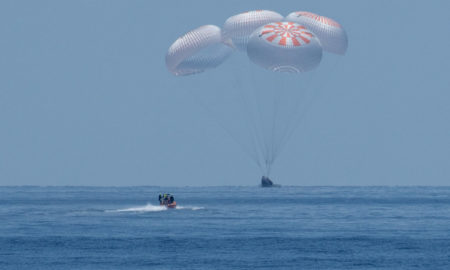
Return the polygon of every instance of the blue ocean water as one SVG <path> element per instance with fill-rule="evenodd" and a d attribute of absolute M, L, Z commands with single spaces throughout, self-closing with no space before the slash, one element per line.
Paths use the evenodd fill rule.
<path fill-rule="evenodd" d="M 151 187 L 0 187 L 0 269 L 450 269 L 450 187 L 292 187 L 270 188 L 248 187 L 181 187 L 173 188 Z M 175 210 L 157 206 L 157 197 L 160 192 L 169 192 L 174 194 L 179 207 Z"/>

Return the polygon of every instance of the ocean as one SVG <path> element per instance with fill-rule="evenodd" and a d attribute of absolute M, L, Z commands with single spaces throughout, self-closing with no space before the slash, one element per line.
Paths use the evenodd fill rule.
<path fill-rule="evenodd" d="M 243 187 L 144 187 L 0 187 L 0 269 L 446 269 L 450 269 L 450 187 L 310 187 L 288 186 L 277 188 Z M 158 193 L 173 193 L 178 204 L 178 209 L 167 209 L 158 205 Z"/>

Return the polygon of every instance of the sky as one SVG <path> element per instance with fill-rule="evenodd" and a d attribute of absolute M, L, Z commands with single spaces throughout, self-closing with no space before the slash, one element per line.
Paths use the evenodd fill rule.
<path fill-rule="evenodd" d="M 49 1 L 1 0 L 0 8 L 0 185 L 114 185 L 189 186 L 258 185 L 262 173 L 236 142 L 185 87 L 183 79 L 171 75 L 166 69 L 164 59 L 167 49 L 181 34 L 205 24 L 222 25 L 228 17 L 248 10 L 267 9 L 286 15 L 293 11 L 306 10 L 333 18 L 343 25 L 349 37 L 349 47 L 346 55 L 338 60 L 336 68 L 326 76 L 319 71 L 316 80 L 324 85 L 274 165 L 271 175 L 274 181 L 283 185 L 450 185 L 450 30 L 450 1 L 377 0 L 331 1 L 239 1 L 235 0 L 223 1 L 197 0 L 185 1 L 57 0 Z M 199 91 L 207 92 L 218 77 L 225 78 L 236 72 L 231 62 L 203 77 Z M 225 122 L 233 123 L 234 115 L 224 113 Z M 229 103 L 230 112 L 237 105 Z"/>

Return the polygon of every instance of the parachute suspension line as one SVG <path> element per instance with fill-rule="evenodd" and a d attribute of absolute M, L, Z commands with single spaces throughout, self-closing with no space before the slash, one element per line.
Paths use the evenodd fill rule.
<path fill-rule="evenodd" d="M 267 171 L 268 169 L 267 176 L 271 175 L 270 174 L 271 168 L 272 162 L 273 164 L 274 146 L 275 134 L 276 116 L 276 102 L 275 97 L 274 99 L 274 93 L 272 93 L 273 96 L 270 97 L 273 102 L 273 106 L 272 111 L 273 113 L 271 121 L 271 127 L 270 129 L 271 133 L 270 146 L 268 158 Z"/>
<path fill-rule="evenodd" d="M 308 87 L 312 80 L 316 75 L 318 73 L 313 73 L 309 80 L 308 86 L 304 91 L 308 91 L 308 88 L 312 91 L 312 98 L 308 100 L 302 111 L 298 115 L 296 112 L 297 117 L 294 121 L 294 125 L 291 128 L 286 135 L 284 140 L 281 144 L 279 148 L 279 152 L 276 154 L 278 155 L 280 154 L 300 124 L 303 118 L 309 110 L 309 109 L 315 101 L 320 95 L 324 89 L 324 85 L 329 80 L 323 79 L 325 80 L 319 80 L 315 87 Z M 325 74 L 329 74 L 333 74 L 336 69 L 339 60 L 336 60 L 331 64 L 331 68 L 330 72 L 324 72 Z M 297 100 L 297 104 L 300 104 L 299 100 Z M 328 75 L 329 79 L 330 75 Z"/>
<path fill-rule="evenodd" d="M 261 149 L 263 157 L 264 165 L 265 165 L 264 170 L 264 174 L 267 176 L 269 172 L 268 168 L 269 162 L 268 156 L 269 154 L 269 145 L 267 136 L 265 136 L 264 127 L 263 115 L 261 105 L 259 101 L 258 103 L 258 96 L 256 86 L 257 88 L 257 82 L 253 68 L 249 68 L 251 77 L 251 81 L 252 87 L 250 87 L 252 91 L 256 105 L 256 112 L 257 110 L 256 116 L 258 120 L 255 122 L 259 122 L 259 126 L 258 124 L 260 130 L 259 134 L 261 134 L 260 139 L 261 137 Z"/>
<path fill-rule="evenodd" d="M 216 121 L 223 130 L 239 145 L 242 151 L 252 159 L 261 170 L 263 170 L 263 169 L 259 161 L 258 156 L 252 153 L 243 143 L 239 141 L 233 133 L 227 128 L 225 124 L 222 123 L 223 119 L 220 118 L 217 113 L 216 113 L 208 106 L 202 100 L 196 91 L 195 90 L 191 92 L 194 92 L 194 96 L 197 101 L 208 113 L 210 115 L 217 119 L 216 120 Z"/>
<path fill-rule="evenodd" d="M 318 95 L 318 91 L 314 91 L 313 96 L 305 105 L 301 111 L 296 113 L 293 123 L 294 124 L 290 126 L 289 129 L 281 142 L 279 149 L 279 152 L 276 154 L 278 155 L 282 152 L 297 128 L 301 125 L 300 124 L 309 110 L 311 106 L 314 102 Z"/>
<path fill-rule="evenodd" d="M 253 107 L 250 101 L 253 98 L 249 96 L 253 92 L 245 91 L 247 87 L 240 85 L 239 94 L 245 110 L 244 114 L 247 124 L 249 128 L 249 132 L 252 139 L 254 153 L 257 158 L 258 162 L 258 166 L 260 167 L 262 174 L 266 170 L 262 168 L 265 167 L 262 165 L 260 157 L 265 155 L 262 143 L 261 133 L 258 129 L 258 124 L 256 119 L 255 121 L 255 115 L 252 111 L 251 107 Z M 244 75 L 248 72 L 244 72 L 240 70 L 234 73 L 235 78 L 241 80 L 242 82 Z M 248 68 L 245 68 L 242 64 L 238 67 L 243 67 L 248 70 Z M 233 71 L 237 71 L 237 69 L 233 69 Z M 239 87 L 239 85 L 236 86 Z"/>
<path fill-rule="evenodd" d="M 258 129 L 257 125 L 254 120 L 251 119 L 253 118 L 250 108 L 249 110 L 250 103 L 247 98 L 245 94 L 241 90 L 240 94 L 241 98 L 243 101 L 244 107 L 246 110 L 246 118 L 248 126 L 250 126 L 250 133 L 253 140 L 253 143 L 255 154 L 258 158 L 258 163 L 260 163 L 260 153 L 259 155 L 257 148 L 258 150 L 261 146 L 260 140 L 258 134 Z"/>
<path fill-rule="evenodd" d="M 272 111 L 273 113 L 272 117 L 271 130 L 271 146 L 269 158 L 268 171 L 268 175 L 270 172 L 272 163 L 273 163 L 274 148 L 275 132 L 276 125 L 277 105 L 277 101 L 275 98 L 275 91 L 272 91 L 272 95 L 273 107 Z"/>
<path fill-rule="evenodd" d="M 299 107 L 299 105 L 305 94 L 305 91 L 299 91 L 291 86 L 293 85 L 297 85 L 290 80 L 295 79 L 299 75 L 289 74 L 283 74 L 287 77 L 281 81 L 281 86 L 278 91 L 274 92 L 275 96 L 274 98 L 275 104 L 275 126 L 274 124 L 275 135 L 273 141 L 273 145 L 272 166 L 280 153 L 280 147 L 285 136 L 293 122 Z M 283 114 L 280 111 L 282 105 L 286 98 L 290 101 L 292 100 L 296 101 L 294 106 L 288 104 Z M 294 98 L 297 92 L 300 92 L 301 96 L 297 99 Z M 294 95 L 289 95 L 291 91 L 295 91 Z"/>
<path fill-rule="evenodd" d="M 313 78 L 316 73 L 311 74 L 314 75 L 307 78 L 305 82 L 302 86 L 300 90 L 301 95 L 298 98 L 294 99 L 294 109 L 292 115 L 288 118 L 288 122 L 284 128 L 279 141 L 276 148 L 275 158 L 280 154 L 292 135 L 296 128 L 302 120 L 305 113 L 309 107 L 307 106 L 301 106 L 305 101 L 308 97 L 308 93 L 311 87 L 310 86 L 313 80 Z"/>
<path fill-rule="evenodd" d="M 286 88 L 286 81 L 284 80 L 283 79 L 281 83 L 282 85 L 281 89 L 277 89 L 274 91 L 272 91 L 273 108 L 272 130 L 272 137 L 271 142 L 272 142 L 270 159 L 267 176 L 269 176 L 271 171 L 272 166 L 276 158 L 277 146 L 277 134 L 279 123 L 279 110 L 281 97 L 282 97 Z"/>
<path fill-rule="evenodd" d="M 250 128 L 249 129 L 249 134 L 252 140 L 253 150 L 255 156 L 257 160 L 257 163 L 261 170 L 264 171 L 262 165 L 260 161 L 260 154 L 258 153 L 259 143 L 257 127 L 255 121 L 252 120 L 252 114 L 250 110 L 249 109 L 250 103 L 247 98 L 244 92 L 244 87 L 241 87 L 241 89 L 238 89 L 239 94 L 244 110 L 245 110 L 243 114 L 245 121 Z M 236 87 L 240 87 L 237 84 Z M 241 75 L 242 77 L 242 73 L 240 73 Z"/>

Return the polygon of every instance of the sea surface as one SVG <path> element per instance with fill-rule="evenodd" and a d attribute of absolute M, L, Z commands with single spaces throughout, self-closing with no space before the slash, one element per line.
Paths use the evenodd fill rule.
<path fill-rule="evenodd" d="M 0 187 L 0 269 L 446 269 L 450 269 L 450 187 L 297 187 L 263 188 L 255 187 L 178 187 L 174 188 L 152 187 Z M 158 205 L 159 192 L 173 193 L 178 204 L 178 209 L 167 209 Z"/>

